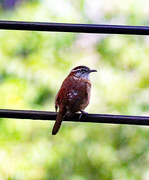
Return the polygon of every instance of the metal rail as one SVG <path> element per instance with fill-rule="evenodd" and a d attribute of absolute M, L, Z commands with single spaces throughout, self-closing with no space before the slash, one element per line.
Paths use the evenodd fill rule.
<path fill-rule="evenodd" d="M 79 119 L 79 114 L 77 114 L 70 118 L 65 117 L 64 120 L 64 121 L 81 122 L 101 123 L 120 124 L 139 125 L 149 125 L 149 117 L 145 116 L 135 116 L 117 115 L 98 114 L 83 114 L 80 120 Z M 0 118 L 14 118 L 21 119 L 40 120 L 55 120 L 56 118 L 57 113 L 53 112 L 45 111 L 40 111 L 22 110 L 16 110 L 4 109 L 0 109 Z"/>
<path fill-rule="evenodd" d="M 64 32 L 85 33 L 90 33 L 109 34 L 142 35 L 149 35 L 149 26 L 135 26 L 113 25 L 109 25 L 87 24 L 77 24 L 61 23 L 57 23 L 35 22 L 13 21 L 0 21 L 0 30 L 17 30 L 38 31 L 43 31 Z M 71 118 L 64 117 L 64 121 L 84 122 L 101 123 L 123 124 L 138 125 L 149 125 L 149 117 L 143 116 L 132 116 L 118 115 L 96 114 L 88 114 L 82 115 L 81 119 L 79 121 L 79 114 L 77 114 Z M 57 115 L 55 112 L 43 111 L 20 110 L 18 110 L 0 109 L 0 118 L 13 118 L 22 119 L 43 120 L 55 120 Z"/>
<path fill-rule="evenodd" d="M 137 35 L 149 35 L 149 26 L 134 26 L 116 25 L 108 25 L 90 24 L 81 24 L 63 23 L 56 23 L 38 22 L 34 22 L 16 21 L 0 21 L 0 29 L 11 30 L 18 30 L 37 31 L 47 31 L 62 32 L 66 32 L 85 33 L 90 33 L 109 34 L 118 34 Z"/>

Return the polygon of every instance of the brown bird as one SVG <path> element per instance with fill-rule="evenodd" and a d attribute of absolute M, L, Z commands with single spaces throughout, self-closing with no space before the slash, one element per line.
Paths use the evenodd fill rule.
<path fill-rule="evenodd" d="M 85 66 L 78 66 L 73 69 L 72 69 L 70 73 L 63 82 L 60 89 L 57 94 L 55 101 L 55 105 L 56 113 L 58 108 L 59 108 L 59 111 L 52 131 L 52 135 L 55 135 L 58 131 L 61 125 L 63 119 L 66 115 L 66 113 L 68 117 L 72 117 L 76 112 L 80 111 L 81 113 L 81 115 L 86 112 L 82 111 L 86 108 L 89 103 L 90 99 L 91 83 L 89 79 L 89 74 L 92 72 L 98 72 L 95 70 L 89 70 L 91 69 Z"/>

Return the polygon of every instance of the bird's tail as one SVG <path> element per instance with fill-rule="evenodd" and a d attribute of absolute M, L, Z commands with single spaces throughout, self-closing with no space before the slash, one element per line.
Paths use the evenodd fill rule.
<path fill-rule="evenodd" d="M 57 115 L 55 123 L 52 131 L 52 135 L 56 135 L 59 130 L 63 119 L 65 115 L 66 114 L 61 113 L 57 113 L 59 114 Z"/>

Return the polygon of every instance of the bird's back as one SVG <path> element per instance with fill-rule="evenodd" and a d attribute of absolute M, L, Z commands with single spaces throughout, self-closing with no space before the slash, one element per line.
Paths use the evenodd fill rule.
<path fill-rule="evenodd" d="M 59 109 L 63 108 L 65 106 L 67 110 L 68 111 L 74 113 L 81 110 L 85 109 L 85 108 L 89 103 L 90 98 L 90 94 L 91 84 L 89 79 L 85 79 L 79 78 L 72 76 L 68 76 L 64 81 L 56 97 L 55 103 L 58 108 L 59 106 Z"/>

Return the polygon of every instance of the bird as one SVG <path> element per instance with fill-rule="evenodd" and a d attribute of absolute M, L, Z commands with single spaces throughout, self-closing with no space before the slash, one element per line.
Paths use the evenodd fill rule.
<path fill-rule="evenodd" d="M 84 110 L 88 105 L 90 100 L 91 88 L 91 82 L 89 78 L 89 74 L 92 72 L 97 72 L 97 70 L 92 70 L 88 67 L 83 65 L 80 66 L 78 66 L 72 69 L 69 74 L 64 80 L 56 96 L 55 101 L 55 107 L 56 113 L 58 109 L 59 110 L 58 112 L 54 126 L 53 125 L 52 135 L 56 135 L 60 128 L 62 121 L 67 114 L 68 119 L 69 118 L 71 117 L 77 112 L 81 112 L 80 118 L 85 112 Z"/>

